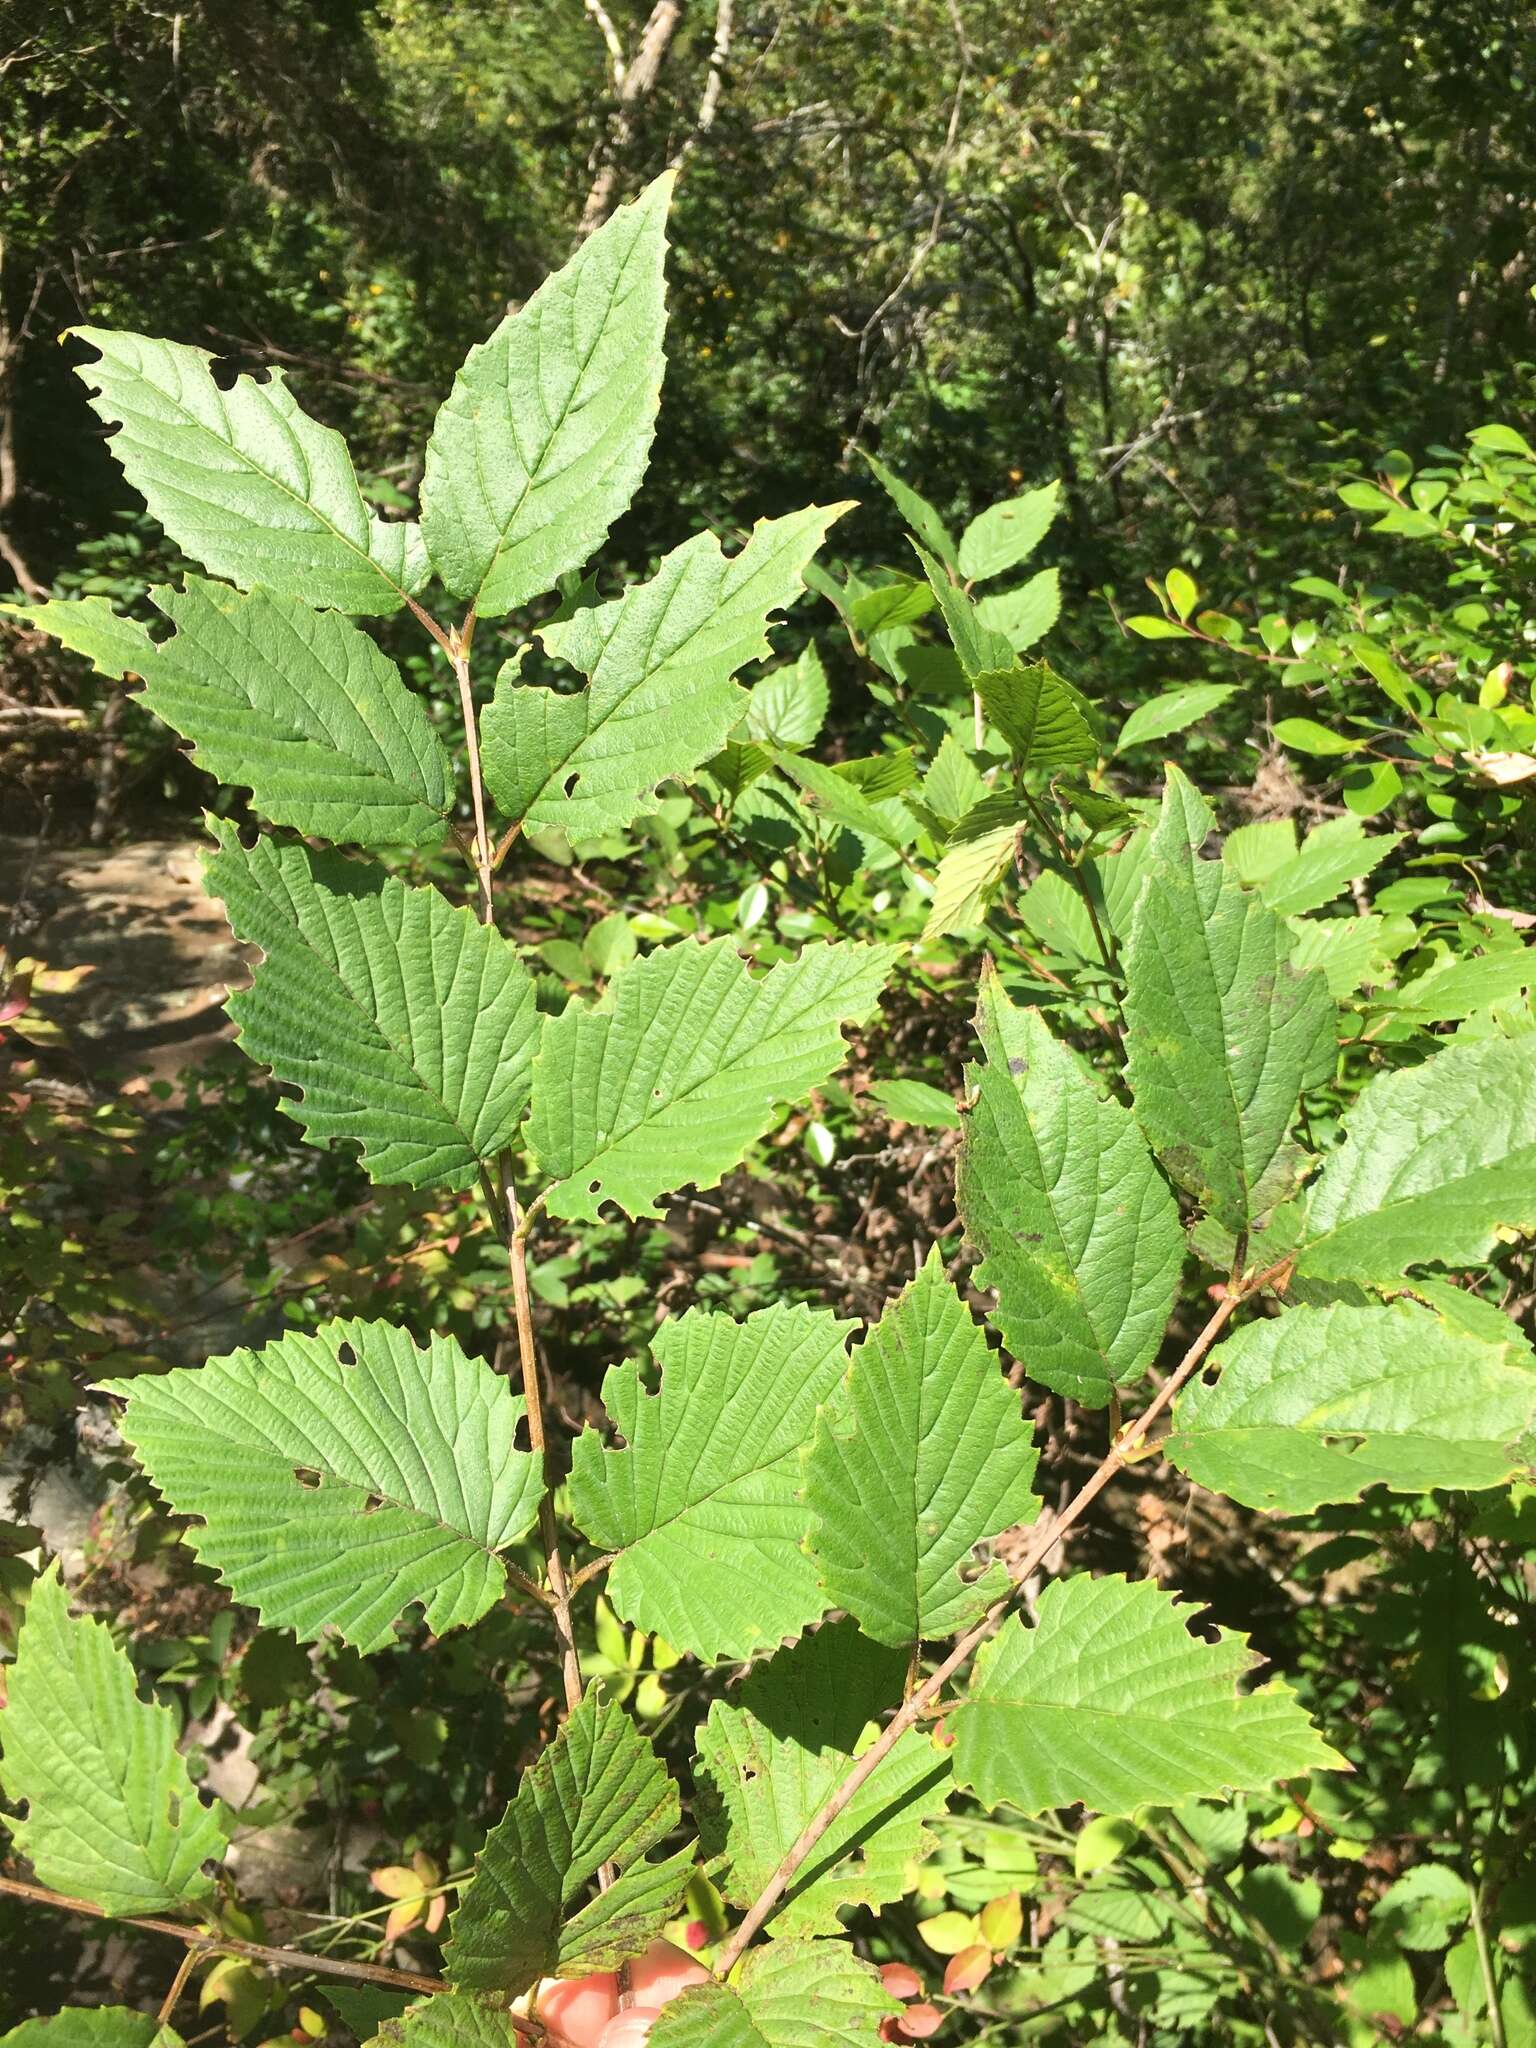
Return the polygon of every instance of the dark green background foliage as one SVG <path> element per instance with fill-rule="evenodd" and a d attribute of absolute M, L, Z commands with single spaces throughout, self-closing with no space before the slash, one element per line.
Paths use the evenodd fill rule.
<path fill-rule="evenodd" d="M 811 1726 L 819 1798 L 901 1686 L 908 1636 L 866 1583 L 894 1512 L 847 1416 L 815 1419 L 810 1375 L 837 1373 L 835 1316 L 875 1326 L 903 1291 L 989 1383 L 1016 1485 L 974 1528 L 986 1576 L 943 1580 L 941 1637 L 1004 1582 L 1023 1502 L 1067 1500 L 1199 1332 L 1227 1273 L 1280 1275 L 1177 1406 L 1167 1450 L 1124 1469 L 1047 1567 L 1082 1602 L 1205 1602 L 1187 1657 L 1240 1630 L 1351 1769 L 1095 1818 L 1014 1738 L 1007 1796 L 924 1799 L 949 1768 L 921 1729 L 904 1737 L 902 1811 L 836 1881 L 858 1956 L 917 1968 L 952 2041 L 1536 2044 L 1533 1446 L 1507 1437 L 1531 1375 L 1536 1177 L 1516 1108 L 1535 1085 L 1536 680 L 1536 21 L 1527 0 L 672 0 L 609 10 L 645 90 L 618 93 L 598 9 L 577 0 L 10 1 L 0 15 L 0 605 L 96 597 L 165 638 L 152 590 L 200 573 L 142 510 L 81 390 L 87 325 L 210 350 L 221 380 L 279 367 L 306 411 L 347 435 L 365 497 L 388 518 L 419 509 L 423 450 L 460 363 L 617 205 L 682 158 L 668 232 L 666 382 L 645 481 L 586 572 L 477 628 L 472 684 L 484 720 L 500 661 L 522 651 L 486 750 L 493 809 L 525 828 L 496 876 L 498 930 L 528 971 L 507 1036 L 560 1070 L 598 998 L 635 1005 L 712 939 L 710 1015 L 819 943 L 873 942 L 889 978 L 827 1019 L 824 1045 L 701 1192 L 616 1173 L 605 1203 L 573 1136 L 480 1133 L 515 1175 L 566 1178 L 529 1238 L 529 1283 L 563 1485 L 555 1501 L 575 1566 L 626 1557 L 576 1608 L 583 1668 L 655 1796 L 616 1859 L 714 1857 L 676 1922 L 718 1941 L 783 1844 L 731 1842 L 732 1755 L 783 1759 Z M 228 1044 L 217 1003 L 245 968 L 218 919 L 176 937 L 181 898 L 111 909 L 79 862 L 181 847 L 210 812 L 232 921 L 252 938 L 255 871 L 301 873 L 316 815 L 221 775 L 255 759 L 170 659 L 148 695 L 201 752 L 67 648 L 73 613 L 0 620 L 0 863 L 13 900 L 0 940 L 0 1685 L 54 1550 L 74 1615 L 101 1619 L 240 1817 L 217 1904 L 225 1932 L 442 1973 L 446 1930 L 410 1888 L 460 1890 L 497 1820 L 509 1871 L 556 1776 L 559 1676 L 527 1513 L 440 1641 L 408 1604 L 343 1640 L 234 1602 L 198 1543 L 204 1444 L 180 1444 L 175 1514 L 116 1434 L 124 1390 L 152 1417 L 166 1367 L 312 1334 L 334 1316 L 392 1323 L 475 1383 L 516 1369 L 506 1251 L 475 1183 L 480 1151 L 375 1186 L 343 1112 L 306 1144 L 278 1082 Z M 798 1386 L 806 1472 L 775 1481 L 829 1580 L 797 1553 L 784 1611 L 647 1612 L 611 1433 L 687 1352 L 699 1309 L 824 1338 Z M 516 763 L 522 684 L 571 690 L 560 656 L 671 550 L 847 499 L 813 567 L 784 545 L 767 665 L 684 677 L 663 737 L 689 764 L 620 787 L 616 829 L 582 839 L 553 755 L 533 809 Z M 401 667 L 428 794 L 368 888 L 472 902 L 462 712 L 448 664 L 404 612 L 358 622 Z M 1440 1058 L 1421 1100 L 1458 1103 L 1430 1203 L 1483 1141 L 1496 1186 L 1444 1252 L 1430 1207 L 1381 1234 L 1317 1164 Z M 75 1998 L 159 2004 L 166 1955 L 0 1897 L 0 2028 Z M 368 2041 L 383 2010 L 242 1965 L 176 2008 L 187 2039 Z M 1432 1409 L 1429 1358 L 1464 1376 L 1466 1444 L 1398 1442 L 1384 1385 Z M 1063 1131 L 1103 1147 L 1077 1198 L 1112 1219 L 1087 1251 L 1059 1230 L 1048 1160 Z M 1042 533 L 993 577 L 967 525 L 1027 493 Z M 1264 1375 L 1290 1343 L 1350 1411 L 1292 1416 Z M 837 1602 L 801 1666 L 716 1664 Z M 272 961 L 254 1053 L 284 1071 L 295 1014 Z M 136 1002 L 191 960 L 204 1011 L 140 1026 Z M 865 1392 L 921 1345 L 895 1321 L 864 1355 Z M 506 1943 L 470 1916 L 455 1938 L 494 1984 Z M 1041 1633 L 1012 1620 L 984 1659 L 1005 1680 Z M 1239 992 L 1167 1021 L 1211 963 Z M 981 1947 L 989 1974 L 945 1996 L 946 1957 Z M 1028 579 L 1043 615 L 1009 641 L 997 624 Z M 1245 1058 L 1279 1064 L 1245 1102 L 1221 1078 Z M 357 881 L 346 851 L 316 855 L 321 885 Z M 826 1897 L 782 1930 L 834 1933 Z M 1307 1233 L 1330 1201 L 1346 1252 Z M 954 1764 L 986 1741 L 961 1711 Z"/>

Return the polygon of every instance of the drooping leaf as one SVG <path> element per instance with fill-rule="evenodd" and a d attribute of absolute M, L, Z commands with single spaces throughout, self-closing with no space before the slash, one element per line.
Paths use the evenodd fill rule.
<path fill-rule="evenodd" d="M 946 563 L 957 565 L 957 551 L 955 543 L 938 512 L 926 499 L 899 479 L 884 465 L 866 451 L 859 451 L 866 465 L 915 535 Z"/>
<path fill-rule="evenodd" d="M 799 1455 L 812 1436 L 818 1403 L 830 1399 L 847 1371 L 846 1340 L 852 1325 L 824 1312 L 777 1304 L 738 1321 L 694 1309 L 662 1325 L 651 1344 L 660 1383 L 649 1393 L 637 1362 L 615 1366 L 604 1379 L 603 1401 L 624 1446 L 605 1450 L 597 1432 L 584 1430 L 573 1445 L 570 1490 L 572 1517 L 596 1546 L 619 1554 L 607 1577 L 608 1598 L 624 1619 L 707 1661 L 750 1656 L 803 1629 L 824 1611 L 814 1567 L 801 1548 L 805 1525 Z"/>
<path fill-rule="evenodd" d="M 848 609 L 849 620 L 855 632 L 868 639 L 897 627 L 911 624 L 925 617 L 933 608 L 936 601 L 930 586 L 924 581 L 904 576 L 896 576 L 866 590 L 851 603 Z"/>
<path fill-rule="evenodd" d="M 518 2033 L 505 2011 L 498 2010 L 469 1995 L 440 1993 L 419 2001 L 367 2033 L 354 2024 L 354 2030 L 369 2048 L 523 2048 L 526 2038 Z M 327 1995 L 340 2004 L 334 1992 Z"/>
<path fill-rule="evenodd" d="M 814 642 L 809 642 L 796 660 L 772 670 L 752 687 L 746 713 L 748 735 L 768 748 L 796 750 L 812 746 L 820 731 L 829 707 L 829 692 L 825 670 Z"/>
<path fill-rule="evenodd" d="M 1388 1284 L 1414 1265 L 1474 1266 L 1488 1259 L 1500 1229 L 1536 1230 L 1536 1039 L 1456 1041 L 1420 1065 L 1374 1076 L 1344 1119 L 1345 1141 L 1330 1155 L 1310 1196 L 1298 1272 L 1311 1279 Z"/>
<path fill-rule="evenodd" d="M 315 836 L 367 846 L 434 843 L 442 838 L 453 793 L 450 760 L 419 698 L 406 689 L 393 662 L 345 617 L 258 589 L 245 595 L 190 577 L 181 593 L 164 587 L 150 594 L 176 630 L 169 639 L 145 644 L 135 669 L 146 681 L 139 701 L 194 744 L 193 760 L 223 782 L 251 788 L 256 807 L 274 822 Z M 64 614 L 83 611 L 83 605 L 51 605 L 53 632 L 85 653 Z"/>
<path fill-rule="evenodd" d="M 816 943 L 757 979 L 727 937 L 701 945 L 686 939 L 623 967 L 593 1007 L 573 1003 L 546 1024 L 536 1064 L 530 1142 L 552 1187 L 547 1200 L 551 1213 L 571 1220 L 594 1219 L 609 1199 L 634 1218 L 658 1214 L 659 1197 L 684 1185 L 713 1186 L 767 1129 L 777 1105 L 798 1099 L 827 1078 L 845 1053 L 839 1025 L 871 1016 L 898 947 Z"/>
<path fill-rule="evenodd" d="M 1018 1391 L 1008 1386 L 984 1335 L 946 1277 L 937 1252 L 856 1349 L 847 1385 L 834 1408 L 821 1414 L 805 1469 L 808 1545 L 829 1604 L 849 1611 L 869 1637 L 895 1647 L 953 1635 L 971 1624 L 1008 1584 L 1000 1561 L 962 1582 L 977 1545 L 1034 1516 L 1038 1504 L 1030 1488 L 1038 1456 Z"/>
<path fill-rule="evenodd" d="M 873 1967 L 857 1958 L 845 1942 L 783 1939 L 749 1950 L 729 1982 L 693 1985 L 663 2007 L 650 2027 L 649 2048 L 876 2048 L 879 2023 L 902 2009 L 885 1989 Z"/>
<path fill-rule="evenodd" d="M 339 1136 L 361 1144 L 364 1166 L 375 1181 L 462 1188 L 508 1143 L 528 1098 L 538 1023 L 533 985 L 513 945 L 429 887 L 410 887 L 377 868 L 265 839 L 245 850 L 231 826 L 209 821 L 220 848 L 205 864 L 208 890 L 223 900 L 234 934 L 264 952 L 252 989 L 229 999 L 245 1052 L 303 1091 L 300 1101 L 280 1104 L 316 1142 Z"/>
<path fill-rule="evenodd" d="M 17 1850 L 29 1859 L 41 1883 L 119 1915 L 156 1913 L 208 1897 L 216 1887 L 202 1864 L 223 1859 L 230 1821 L 222 1805 L 203 1806 L 176 1746 L 176 1721 L 169 1709 L 137 1699 L 133 1667 L 100 1621 L 72 1615 L 56 1564 L 34 1581 L 0 1719 L 0 1786 L 11 1801 L 27 1803 L 27 1818 L 9 1822 Z"/>
<path fill-rule="evenodd" d="M 561 575 L 586 563 L 639 486 L 652 442 L 663 374 L 665 227 L 674 174 L 665 173 L 588 237 L 572 259 L 468 355 L 437 418 L 426 451 L 422 493 L 422 533 L 434 570 L 454 596 L 472 599 L 479 616 L 498 617 L 554 587 Z"/>
<path fill-rule="evenodd" d="M 1087 703 L 1072 685 L 1056 674 L 1045 662 L 982 671 L 973 677 L 973 686 L 989 721 L 1005 739 L 1018 769 L 1057 767 L 1096 759 L 1099 751 Z"/>
<path fill-rule="evenodd" d="M 1399 833 L 1368 836 L 1360 819 L 1348 815 L 1325 821 L 1309 833 L 1298 850 L 1291 821 L 1266 821 L 1263 825 L 1245 827 L 1230 836 L 1222 852 L 1228 865 L 1238 865 L 1243 860 L 1245 835 L 1271 831 L 1278 823 L 1274 851 L 1262 861 L 1261 871 L 1241 870 L 1243 879 L 1254 883 L 1268 907 L 1283 918 L 1315 910 L 1332 901 L 1352 882 L 1368 875 L 1405 837 Z"/>
<path fill-rule="evenodd" d="M 54 2014 L 27 2019 L 0 2036 L 0 2048 L 184 2048 L 183 2038 L 167 2025 L 162 2026 L 153 2015 L 118 2006 L 96 2007 L 72 2006 Z"/>
<path fill-rule="evenodd" d="M 1260 1789 L 1322 1767 L 1348 1767 L 1326 1745 L 1280 1680 L 1244 1694 L 1237 1685 L 1257 1661 L 1241 1635 L 1223 1630 L 1215 1643 L 1191 1635 L 1185 1621 L 1195 1610 L 1148 1581 L 1081 1575 L 1050 1583 L 1040 1596 L 1033 1629 L 1013 1615 L 978 1653 L 970 1691 L 950 1716 L 955 1776 L 990 1803 L 1006 1800 L 1028 1814 L 1080 1802 L 1094 1811 L 1127 1816 L 1143 1805 Z"/>
<path fill-rule="evenodd" d="M 759 523 L 739 553 L 726 558 L 713 534 L 700 533 L 667 556 L 650 582 L 630 586 L 622 596 L 540 629 L 545 648 L 589 678 L 588 686 L 569 695 L 519 681 L 519 663 L 505 665 L 481 724 L 486 785 L 503 816 L 529 830 L 557 829 L 574 838 L 615 831 L 657 808 L 656 784 L 685 774 L 719 751 L 750 701 L 734 677 L 744 665 L 772 652 L 765 633 L 775 614 L 801 595 L 805 567 L 844 506 L 834 504 Z"/>
<path fill-rule="evenodd" d="M 343 437 L 305 415 L 289 392 L 282 369 L 270 368 L 262 381 L 244 375 L 222 390 L 211 373 L 212 357 L 203 350 L 137 335 L 87 327 L 73 331 L 100 354 L 79 369 L 93 408 L 108 424 L 120 423 L 109 445 L 126 476 L 173 541 L 212 573 L 247 589 L 257 585 L 315 606 L 368 615 L 391 614 L 426 581 L 427 559 L 415 524 L 384 522 L 368 512 Z"/>
<path fill-rule="evenodd" d="M 1222 1374 L 1213 1386 L 1196 1380 L 1181 1393 L 1163 1453 L 1198 1483 L 1254 1507 L 1303 1514 L 1325 1503 L 1358 1500 L 1372 1484 L 1411 1494 L 1438 1488 L 1478 1489 L 1502 1484 L 1520 1468 L 1515 1442 L 1536 1423 L 1536 1366 L 1513 1323 L 1506 1343 L 1492 1344 L 1425 1308 L 1402 1301 L 1391 1306 L 1296 1306 L 1275 1319 L 1252 1322 L 1226 1341 L 1214 1358 Z"/>
<path fill-rule="evenodd" d="M 850 1769 L 865 1729 L 901 1700 L 906 1656 L 872 1643 L 848 1620 L 830 1623 L 751 1671 L 733 1700 L 716 1699 L 699 1734 L 697 1774 L 702 1848 L 724 1862 L 716 1880 L 726 1901 L 744 1909 L 757 1897 L 789 1848 Z M 949 1785 L 948 1759 L 921 1730 L 906 1733 L 828 1830 L 785 1891 L 770 1923 L 778 1936 L 841 1933 L 839 1912 L 860 1904 L 876 1907 L 903 1895 L 908 1862 L 921 1861 L 933 1844 L 923 1823 L 943 1809 Z"/>
<path fill-rule="evenodd" d="M 487 1837 L 451 1922 L 444 1971 L 458 1989 L 519 1994 L 545 1975 L 576 1976 L 611 1967 L 641 1952 L 677 1909 L 693 1863 L 691 1846 L 655 1862 L 646 1854 L 678 1826 L 679 1794 L 665 1768 L 622 1706 L 593 1686 L 522 1779 L 504 1815 Z M 579 1904 L 605 1862 L 618 1866 L 616 1882 L 584 1904 Z"/>
<path fill-rule="evenodd" d="M 506 1575 L 498 1553 L 533 1526 L 541 1488 L 539 1460 L 515 1447 L 524 1404 L 487 1365 L 467 1357 L 453 1338 L 434 1334 L 420 1350 L 407 1332 L 383 1322 L 333 1320 L 311 1335 L 292 1331 L 259 1351 L 239 1350 L 198 1367 L 105 1384 L 128 1403 L 122 1426 L 158 1490 L 176 1512 L 201 1518 L 186 1534 L 197 1555 L 270 1624 L 316 1640 L 330 1627 L 364 1653 L 387 1646 L 403 1608 L 418 1601 L 434 1634 L 477 1621 L 505 1591 Z"/>
<path fill-rule="evenodd" d="M 1132 746 L 1145 744 L 1184 730 L 1204 719 L 1236 692 L 1236 685 L 1188 684 L 1175 687 L 1137 706 L 1123 723 L 1115 744 L 1115 752 L 1122 752 Z"/>
<path fill-rule="evenodd" d="M 1038 1012 L 1014 1007 L 991 966 L 984 973 L 976 1024 L 986 1064 L 968 1071 L 978 1097 L 966 1121 L 957 1171 L 957 1204 L 969 1240 L 982 1255 L 976 1284 L 997 1289 L 998 1303 L 990 1318 L 1034 1381 L 1094 1406 L 1141 1375 L 1155 1356 L 1176 1297 L 1185 1248 L 1178 1210 L 1129 1111 L 1103 1092 L 1077 1053 L 1057 1041 Z"/>
<path fill-rule="evenodd" d="M 960 574 L 967 582 L 987 580 L 1018 564 L 1031 554 L 1052 523 L 1059 509 L 1060 485 L 1056 482 L 987 508 L 970 522 L 960 540 L 958 559 Z"/>
<path fill-rule="evenodd" d="M 915 824 L 908 807 L 895 798 L 880 799 L 867 796 L 857 783 L 810 755 L 781 754 L 778 765 L 796 783 L 809 801 L 808 809 L 831 824 L 857 835 L 863 843 L 865 861 L 872 864 L 878 857 L 889 860 L 889 850 L 898 851 L 915 837 Z"/>
<path fill-rule="evenodd" d="M 982 627 L 1001 634 L 1015 653 L 1022 653 L 1039 641 L 1056 623 L 1060 610 L 1059 569 L 1052 567 L 1038 573 L 1016 589 L 980 598 L 976 608 Z"/>
<path fill-rule="evenodd" d="M 1301 1093 L 1332 1074 L 1337 1016 L 1322 973 L 1292 967 L 1287 927 L 1220 861 L 1203 861 L 1190 841 L 1190 807 L 1179 771 L 1170 767 L 1165 803 L 1126 947 L 1127 1070 L 1138 1118 L 1167 1171 L 1230 1230 L 1245 1231 L 1291 1190 L 1300 1171 L 1301 1158 L 1289 1135 Z"/>

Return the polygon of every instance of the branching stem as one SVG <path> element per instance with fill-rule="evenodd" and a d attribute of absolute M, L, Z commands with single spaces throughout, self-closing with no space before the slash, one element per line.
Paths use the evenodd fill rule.
<path fill-rule="evenodd" d="M 790 1882 L 830 1827 L 908 1730 L 914 1727 L 938 1700 L 946 1684 L 1003 1622 L 1039 1562 L 1143 1444 L 1151 1425 L 1202 1361 L 1239 1305 L 1285 1272 L 1288 1261 L 1246 1279 L 1234 1275 L 1224 1297 L 1144 1412 L 1117 1438 L 1097 1468 L 1066 1506 L 1033 1537 L 1015 1568 L 1015 1582 L 956 1643 L 932 1674 L 908 1696 L 873 1744 L 860 1757 L 786 1853 L 747 1914 L 722 1947 L 715 1961 L 716 1974 L 723 1979 L 768 1919 Z"/>

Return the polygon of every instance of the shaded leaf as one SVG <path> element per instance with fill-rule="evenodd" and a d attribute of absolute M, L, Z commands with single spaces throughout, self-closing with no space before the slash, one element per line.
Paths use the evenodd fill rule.
<path fill-rule="evenodd" d="M 671 1777 L 623 1708 L 593 1687 L 523 1777 L 504 1815 L 487 1837 L 452 1919 L 443 1966 L 450 1981 L 461 1990 L 522 1993 L 544 1975 L 578 1976 L 610 1967 L 641 1952 L 678 1907 L 694 1861 L 691 1847 L 657 1862 L 645 1858 L 680 1822 L 680 1801 Z M 578 1904 L 606 1862 L 618 1866 L 616 1882 L 585 1904 Z"/>
<path fill-rule="evenodd" d="M 744 1909 L 756 1898 L 800 1833 L 848 1772 L 867 1726 L 901 1700 L 906 1657 L 868 1641 L 851 1621 L 832 1622 L 752 1670 L 732 1700 L 716 1699 L 697 1738 L 701 1847 L 725 1866 L 716 1880 L 726 1901 Z M 877 1907 L 904 1894 L 909 1861 L 923 1859 L 934 1844 L 923 1822 L 942 1810 L 949 1786 L 948 1760 L 921 1730 L 905 1734 L 831 1826 L 788 1886 L 770 1922 L 779 1937 L 842 1932 L 838 1913 L 860 1904 Z"/>

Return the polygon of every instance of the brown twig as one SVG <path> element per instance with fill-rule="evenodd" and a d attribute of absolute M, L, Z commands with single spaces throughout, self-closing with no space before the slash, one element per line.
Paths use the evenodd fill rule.
<path fill-rule="evenodd" d="M 1146 1440 L 1149 1427 L 1202 1362 L 1237 1306 L 1281 1275 L 1288 1261 L 1245 1280 L 1233 1279 L 1220 1303 L 1141 1416 L 1123 1432 L 1079 1491 L 1030 1542 L 1014 1570 L 1016 1582 L 956 1644 L 927 1680 L 910 1694 L 872 1745 L 860 1757 L 785 1854 L 741 1923 L 723 1945 L 713 1966 L 722 1980 L 764 1924 L 810 1853 L 901 1738 L 935 1704 L 947 1683 L 1003 1622 L 1038 1563 Z"/>
<path fill-rule="evenodd" d="M 346 1978 L 398 1990 L 426 1993 L 448 1992 L 451 1988 L 445 1981 L 419 1973 L 393 1969 L 386 1966 L 251 1942 L 156 1917 L 108 1914 L 96 1904 L 28 1882 L 0 1875 L 0 1892 L 38 1904 L 90 1918 L 107 1919 L 179 1941 L 197 1954 L 229 1955 L 264 1964 L 270 1968 Z M 537 2020 L 509 2011 L 503 2015 L 512 2027 L 532 2040 L 542 2039 L 545 2029 Z"/>

